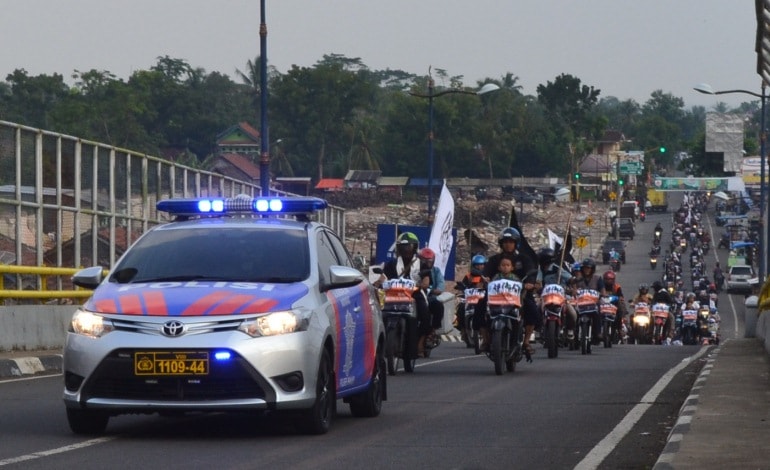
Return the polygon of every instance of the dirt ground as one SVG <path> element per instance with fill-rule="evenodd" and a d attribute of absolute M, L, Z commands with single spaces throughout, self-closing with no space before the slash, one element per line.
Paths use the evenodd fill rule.
<path fill-rule="evenodd" d="M 576 259 L 583 259 L 599 252 L 601 244 L 609 231 L 608 206 L 605 202 L 584 202 L 580 204 L 563 202 L 531 203 L 520 204 L 508 199 L 490 199 L 478 200 L 471 196 L 455 197 L 454 227 L 458 230 L 456 279 L 460 278 L 467 271 L 470 258 L 473 254 L 481 253 L 489 256 L 497 252 L 497 238 L 502 229 L 508 226 L 512 204 L 515 204 L 518 219 L 524 235 L 533 249 L 537 250 L 548 245 L 548 229 L 563 238 L 566 233 L 568 224 L 572 227 L 573 245 L 572 255 Z M 346 209 L 346 242 L 348 250 L 355 255 L 359 253 L 367 260 L 375 253 L 377 224 L 422 225 L 426 223 L 427 201 L 389 203 L 381 199 L 351 194 L 347 198 L 338 195 L 332 203 Z M 469 248 L 469 227 L 473 232 L 473 244 Z M 578 246 L 580 236 L 585 239 L 586 245 L 582 248 Z"/>

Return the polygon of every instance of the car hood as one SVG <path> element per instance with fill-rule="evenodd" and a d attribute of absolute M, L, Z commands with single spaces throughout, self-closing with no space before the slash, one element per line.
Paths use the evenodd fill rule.
<path fill-rule="evenodd" d="M 279 284 L 237 282 L 212 282 L 190 281 L 188 282 L 164 282 L 140 284 L 127 284 L 107 283 L 100 285 L 84 306 L 87 310 L 103 313 L 115 314 L 161 316 L 192 316 L 249 314 L 262 313 L 290 308 L 309 291 L 307 286 L 301 283 Z"/>

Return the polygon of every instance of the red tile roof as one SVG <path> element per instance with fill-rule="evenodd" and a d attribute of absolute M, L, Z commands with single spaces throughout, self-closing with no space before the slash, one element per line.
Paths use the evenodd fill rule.
<path fill-rule="evenodd" d="M 344 188 L 344 179 L 339 179 L 327 178 L 325 179 L 321 179 L 315 187 L 315 189 L 319 189 L 338 190 Z"/>
<path fill-rule="evenodd" d="M 255 164 L 245 155 L 233 153 L 226 153 L 219 156 L 219 157 L 244 173 L 249 177 L 256 180 L 260 179 L 260 171 L 259 166 Z"/>

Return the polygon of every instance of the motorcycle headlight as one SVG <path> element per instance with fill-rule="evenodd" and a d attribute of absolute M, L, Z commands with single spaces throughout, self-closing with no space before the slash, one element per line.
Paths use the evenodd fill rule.
<path fill-rule="evenodd" d="M 634 317 L 634 324 L 641 326 L 645 326 L 649 325 L 650 320 L 649 317 L 642 315 L 638 315 Z"/>
<path fill-rule="evenodd" d="M 305 330 L 309 322 L 307 316 L 297 311 L 280 311 L 245 320 L 237 329 L 253 337 L 280 335 Z"/>
<path fill-rule="evenodd" d="M 78 309 L 73 315 L 70 325 L 69 331 L 78 334 L 95 338 L 98 338 L 114 330 L 114 325 L 112 321 L 100 315 L 80 309 Z"/>

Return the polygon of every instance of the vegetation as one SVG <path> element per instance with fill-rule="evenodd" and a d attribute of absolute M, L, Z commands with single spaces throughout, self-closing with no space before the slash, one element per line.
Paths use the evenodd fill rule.
<path fill-rule="evenodd" d="M 473 91 L 488 81 L 499 85 L 501 90 L 478 97 L 452 93 L 434 99 L 434 137 L 435 177 L 505 178 L 519 176 L 567 176 L 576 168 L 606 130 L 619 130 L 629 140 L 623 148 L 647 150 L 667 147 L 667 153 L 654 155 L 658 164 L 670 165 L 678 152 L 687 152 L 695 175 L 721 174 L 721 160 L 704 152 L 704 107 L 685 109 L 683 99 L 657 89 L 644 104 L 612 97 L 601 97 L 601 91 L 566 73 L 537 87 L 537 96 L 523 95 L 516 76 L 510 73 L 473 84 L 463 83 L 463 76 L 451 76 L 441 69 L 434 71 L 437 92 L 449 88 Z M 0 82 L 0 119 L 174 159 L 201 168 L 212 154 L 218 133 L 243 120 L 259 129 L 260 62 L 258 57 L 236 73 L 238 82 L 219 72 L 209 72 L 165 55 L 149 70 L 137 70 L 125 82 L 107 71 L 74 71 L 70 86 L 60 74 L 31 76 L 19 68 Z M 270 97 L 268 102 L 272 165 L 275 176 L 343 177 L 348 169 L 379 169 L 385 175 L 423 177 L 427 176 L 428 100 L 411 95 L 407 92 L 425 94 L 429 77 L 413 75 L 399 70 L 370 70 L 360 59 L 328 54 L 311 67 L 295 67 L 283 74 L 271 68 L 268 72 Z M 733 110 L 747 117 L 746 150 L 750 155 L 758 152 L 759 106 L 755 101 Z M 722 102 L 716 111 L 728 111 Z"/>

